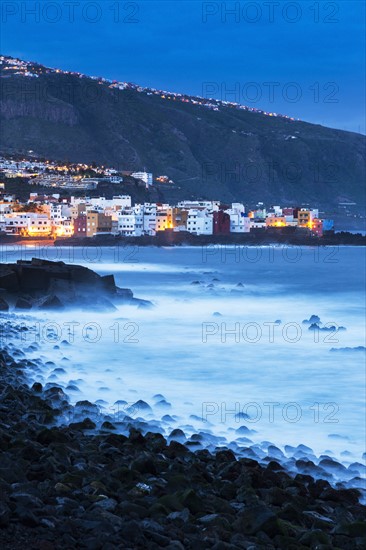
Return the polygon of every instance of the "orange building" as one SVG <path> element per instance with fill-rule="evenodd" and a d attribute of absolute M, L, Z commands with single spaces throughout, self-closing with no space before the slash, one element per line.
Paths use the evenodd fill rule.
<path fill-rule="evenodd" d="M 106 233 L 104 232 L 110 233 L 112 229 L 112 219 L 110 216 L 106 216 L 105 214 L 94 211 L 88 211 L 86 218 L 86 236 L 91 237 L 99 233 Z"/>

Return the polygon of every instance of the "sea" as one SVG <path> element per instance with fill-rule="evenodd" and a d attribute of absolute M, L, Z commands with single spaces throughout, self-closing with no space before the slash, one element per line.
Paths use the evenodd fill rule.
<path fill-rule="evenodd" d="M 365 462 L 365 248 L 348 246 L 310 247 L 279 245 L 257 247 L 209 245 L 202 247 L 139 247 L 130 245 L 111 247 L 54 247 L 42 244 L 2 246 L 0 253 L 2 263 L 39 258 L 83 265 L 103 275 L 113 274 L 117 285 L 132 290 L 135 297 L 150 301 L 153 306 L 121 305 L 114 312 L 98 313 L 70 309 L 59 312 L 18 314 L 17 319 L 30 329 L 20 333 L 16 342 L 7 340 L 7 334 L 2 332 L 2 343 L 22 349 L 29 358 L 41 358 L 43 366 L 38 372 L 29 373 L 30 383 L 59 384 L 69 396 L 71 403 L 87 400 L 94 404 L 118 426 L 125 416 L 148 423 L 150 431 L 160 431 L 167 436 L 178 427 L 188 437 L 209 448 L 231 444 L 236 448 L 253 446 L 259 450 L 272 444 L 282 451 L 287 446 L 306 445 L 315 456 L 330 456 L 346 465 Z"/>

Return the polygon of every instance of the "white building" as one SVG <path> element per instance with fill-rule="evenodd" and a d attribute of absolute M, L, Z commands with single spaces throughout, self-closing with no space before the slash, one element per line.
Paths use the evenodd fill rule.
<path fill-rule="evenodd" d="M 220 206 L 220 201 L 190 201 L 186 200 L 188 201 L 182 201 L 178 202 L 177 207 L 180 208 L 187 210 L 193 209 L 198 210 L 218 211 Z"/>
<path fill-rule="evenodd" d="M 12 204 L 7 202 L 4 202 L 0 203 L 0 221 L 3 214 L 8 214 L 12 213 Z"/>
<path fill-rule="evenodd" d="M 10 234 L 20 234 L 24 233 L 30 236 L 46 236 L 50 235 L 52 227 L 51 222 L 47 215 L 27 212 L 22 213 L 17 211 L 16 213 L 6 214 L 0 217 L 0 229 Z"/>
<path fill-rule="evenodd" d="M 101 197 L 91 198 L 85 201 L 86 203 L 94 208 L 101 209 L 109 208 L 117 210 L 123 208 L 131 208 L 131 197 L 128 195 L 121 195 L 119 196 L 115 196 L 111 199 L 106 199 L 105 197 Z"/>
<path fill-rule="evenodd" d="M 146 203 L 144 204 L 138 204 L 128 208 L 124 208 L 117 212 L 118 227 L 118 231 L 121 235 L 130 236 L 136 236 L 147 235 L 154 236 L 157 231 L 166 229 L 167 219 L 167 212 L 160 206 L 158 211 L 157 205 L 153 203 Z"/>
<path fill-rule="evenodd" d="M 232 208 L 225 211 L 230 217 L 230 233 L 245 233 L 250 232 L 250 220 L 245 214 L 245 208 L 243 204 L 239 203 L 232 203 Z"/>
<path fill-rule="evenodd" d="M 118 231 L 120 235 L 127 236 L 141 236 L 143 233 L 143 213 L 140 209 L 132 208 L 128 208 L 130 209 L 125 209 L 118 212 Z"/>
<path fill-rule="evenodd" d="M 187 222 L 187 231 L 188 231 L 197 235 L 211 235 L 213 232 L 213 215 L 206 210 L 189 209 L 188 213 Z"/>
<path fill-rule="evenodd" d="M 148 187 L 152 185 L 153 185 L 153 175 L 154 174 L 145 172 L 140 171 L 142 172 L 133 172 L 131 175 L 133 178 L 142 180 L 146 185 Z"/>
<path fill-rule="evenodd" d="M 157 205 L 153 203 L 145 203 L 143 206 L 143 232 L 147 235 L 154 236 L 156 232 Z"/>
<path fill-rule="evenodd" d="M 253 229 L 266 228 L 266 221 L 258 218 L 252 219 L 254 218 L 250 218 L 250 229 Z"/>
<path fill-rule="evenodd" d="M 278 216 L 282 216 L 282 208 L 279 206 L 274 206 L 272 207 L 274 211 L 274 215 L 278 217 Z"/>
<path fill-rule="evenodd" d="M 50 218 L 54 223 L 58 223 L 71 219 L 71 209 L 68 204 L 57 203 L 55 204 L 51 204 L 50 207 Z"/>

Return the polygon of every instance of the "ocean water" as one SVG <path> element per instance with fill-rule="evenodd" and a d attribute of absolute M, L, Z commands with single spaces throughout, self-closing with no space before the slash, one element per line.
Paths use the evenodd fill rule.
<path fill-rule="evenodd" d="M 254 444 L 270 442 L 280 447 L 303 444 L 311 447 L 316 455 L 327 454 L 347 463 L 361 461 L 365 448 L 365 352 L 353 349 L 365 345 L 365 249 L 360 247 L 234 247 L 226 246 L 159 248 L 149 247 L 63 248 L 19 246 L 1 248 L 1 262 L 38 257 L 85 265 L 103 275 L 113 273 L 118 286 L 132 289 L 136 297 L 152 301 L 155 307 L 149 309 L 123 305 L 114 313 L 87 313 L 75 310 L 19 316 L 20 320 L 32 329 L 16 342 L 11 342 L 33 358 L 41 357 L 45 366 L 31 379 L 61 384 L 69 394 L 72 403 L 84 399 L 94 402 L 115 421 L 125 414 L 149 421 L 168 435 L 172 429 L 180 427 L 189 435 L 200 431 L 216 437 L 213 441 L 224 443 L 245 436 Z M 309 330 L 309 324 L 302 323 L 312 315 L 320 316 L 321 328 L 335 326 L 336 330 Z M 141 399 L 154 408 L 152 413 L 132 404 Z M 39 347 L 32 349 L 34 341 Z"/>

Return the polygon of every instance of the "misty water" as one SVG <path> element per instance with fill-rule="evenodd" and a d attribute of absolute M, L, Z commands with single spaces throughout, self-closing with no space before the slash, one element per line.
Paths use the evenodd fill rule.
<path fill-rule="evenodd" d="M 365 444 L 365 353 L 361 350 L 339 350 L 365 346 L 365 249 L 360 247 L 208 247 L 146 248 L 124 247 L 65 248 L 15 246 L 1 249 L 2 262 L 35 257 L 84 265 L 103 275 L 113 273 L 118 286 L 132 289 L 136 297 L 151 300 L 155 306 L 149 309 L 121 305 L 114 313 L 97 313 L 74 311 L 19 316 L 32 330 L 10 343 L 24 350 L 30 358 L 42 357 L 45 368 L 32 378 L 43 383 L 54 382 L 66 388 L 72 403 L 85 399 L 97 403 L 101 410 L 117 421 L 129 409 L 130 416 L 141 417 L 167 435 L 175 428 L 181 427 L 187 436 L 201 432 L 217 436 L 214 445 L 237 440 L 238 447 L 270 442 L 282 448 L 286 445 L 308 445 L 317 455 L 326 454 L 347 463 L 361 462 Z M 309 324 L 302 323 L 312 315 L 319 315 L 323 327 L 336 326 L 336 332 L 309 330 Z M 141 398 L 153 408 L 153 414 L 130 406 Z M 31 343 L 37 341 L 39 349 L 32 349 Z"/>

